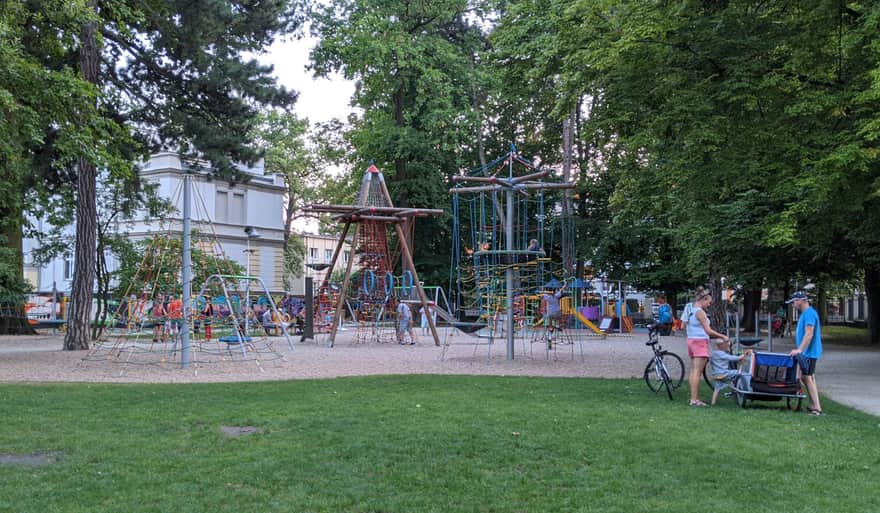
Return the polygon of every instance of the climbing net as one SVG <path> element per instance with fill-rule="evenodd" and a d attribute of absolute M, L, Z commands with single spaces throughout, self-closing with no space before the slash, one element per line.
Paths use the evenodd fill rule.
<path fill-rule="evenodd" d="M 469 187 L 459 185 L 453 191 L 452 249 L 449 286 L 458 319 L 484 323 L 490 335 L 495 335 L 502 329 L 499 321 L 507 310 L 508 289 L 512 289 L 514 299 L 513 312 L 516 327 L 523 328 L 537 324 L 539 319 L 541 298 L 551 281 L 556 281 L 556 289 L 570 277 L 575 256 L 573 218 L 561 208 L 565 192 L 552 186 L 553 182 L 540 175 L 537 182 L 518 182 L 529 186 L 508 185 L 516 190 L 513 200 L 505 200 L 506 188 L 485 186 Z M 460 181 L 477 180 L 481 183 L 496 184 L 506 175 L 511 185 L 518 175 L 524 179 L 541 174 L 533 164 L 513 151 L 487 165 L 470 171 Z M 513 280 L 508 284 L 506 272 L 513 269 Z"/>
<path fill-rule="evenodd" d="M 127 278 L 127 285 L 117 307 L 112 309 L 101 336 L 83 359 L 81 365 L 95 362 L 131 365 L 180 364 L 182 329 L 191 330 L 191 363 L 197 366 L 210 363 L 250 361 L 259 366 L 266 361 L 282 359 L 269 336 L 270 326 L 277 330 L 283 323 L 289 322 L 277 308 L 267 290 L 255 287 L 252 278 L 244 275 L 243 268 L 228 258 L 219 242 L 205 202 L 197 187 L 193 187 L 192 266 L 195 272 L 192 298 L 182 298 L 183 286 L 181 277 L 182 251 L 180 221 L 169 217 L 162 220 L 158 231 L 143 241 L 143 256 L 133 275 Z M 182 180 L 172 197 L 172 204 L 181 205 Z M 256 304 L 252 307 L 244 302 L 252 288 Z M 184 327 L 184 308 L 189 308 L 191 313 L 188 325 Z"/>

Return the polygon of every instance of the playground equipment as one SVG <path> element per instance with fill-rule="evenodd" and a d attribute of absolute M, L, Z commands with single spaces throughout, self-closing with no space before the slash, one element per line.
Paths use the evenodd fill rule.
<path fill-rule="evenodd" d="M 506 338 L 508 360 L 514 358 L 514 340 L 517 329 L 524 336 L 529 329 L 541 326 L 535 305 L 546 282 L 557 277 L 563 279 L 571 275 L 574 258 L 574 230 L 571 218 L 558 212 L 567 212 L 567 193 L 560 201 L 552 197 L 552 192 L 562 190 L 566 193 L 574 184 L 549 181 L 550 171 L 539 169 L 517 153 L 514 145 L 508 153 L 483 167 L 451 179 L 457 185 L 449 191 L 453 198 L 453 253 L 450 272 L 450 294 L 454 296 L 458 320 L 471 318 L 484 325 L 490 348 L 496 336 Z M 503 195 L 505 206 L 498 198 Z"/>
<path fill-rule="evenodd" d="M 181 185 L 172 196 L 173 203 L 178 205 L 182 191 L 184 208 L 182 241 L 173 219 L 163 220 L 162 229 L 148 240 L 142 261 L 117 307 L 112 311 L 102 336 L 94 343 L 82 362 L 99 362 L 157 365 L 179 363 L 182 367 L 223 362 L 253 361 L 258 366 L 265 361 L 283 358 L 275 350 L 259 319 L 255 318 L 251 326 L 241 320 L 247 316 L 254 316 L 255 310 L 241 298 L 247 297 L 241 288 L 249 289 L 251 282 L 256 282 L 269 299 L 273 313 L 279 320 L 283 318 L 262 281 L 257 278 L 237 273 L 220 245 L 204 199 L 195 188 L 198 225 L 194 231 L 190 221 L 192 175 L 186 173 Z M 197 296 L 191 293 L 191 268 L 210 273 Z M 290 348 L 292 343 L 282 322 L 281 328 Z M 191 261 L 191 245 L 196 247 L 196 263 Z M 205 337 L 201 336 L 203 326 Z"/>
<path fill-rule="evenodd" d="M 364 174 L 354 205 L 327 205 L 309 204 L 302 212 L 313 214 L 332 214 L 343 227 L 327 273 L 317 292 L 316 315 L 327 315 L 325 306 L 332 307 L 333 314 L 329 321 L 329 345 L 333 346 L 347 299 L 352 298 L 356 306 L 355 314 L 360 330 L 357 340 L 385 341 L 388 337 L 388 326 L 393 324 L 392 309 L 387 307 L 393 298 L 416 301 L 426 308 L 429 302 L 420 282 L 412 257 L 410 245 L 415 218 L 443 214 L 441 209 L 401 208 L 394 207 L 382 173 L 375 165 L 371 164 Z M 355 225 L 352 240 L 352 257 L 348 261 L 342 286 L 334 298 L 331 294 L 329 279 L 351 226 Z M 394 276 L 398 252 L 389 250 L 389 230 L 393 226 L 396 235 L 403 274 Z M 395 291 L 398 284 L 408 287 L 408 296 L 396 298 Z M 358 279 L 352 282 L 352 270 L 355 256 L 359 263 Z M 439 346 L 439 339 L 432 318 L 429 324 L 435 343 Z M 410 296 L 414 291 L 417 297 L 413 300 Z"/>

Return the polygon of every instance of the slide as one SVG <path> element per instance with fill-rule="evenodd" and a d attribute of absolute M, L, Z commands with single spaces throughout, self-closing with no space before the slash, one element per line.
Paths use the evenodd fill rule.
<path fill-rule="evenodd" d="M 574 316 L 579 321 L 589 328 L 595 333 L 601 335 L 605 336 L 605 333 L 599 329 L 596 325 L 585 317 L 579 312 L 575 310 L 571 310 L 569 313 Z"/>

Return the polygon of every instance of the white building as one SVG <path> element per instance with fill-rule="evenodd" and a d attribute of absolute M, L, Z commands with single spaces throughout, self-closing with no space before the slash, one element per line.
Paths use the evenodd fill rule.
<path fill-rule="evenodd" d="M 284 196 L 286 189 L 281 175 L 265 176 L 262 162 L 251 168 L 239 168 L 250 176 L 248 183 L 231 185 L 226 182 L 209 176 L 205 173 L 197 173 L 193 180 L 192 220 L 194 229 L 213 230 L 226 256 L 249 268 L 251 275 L 260 276 L 272 292 L 282 292 L 283 221 Z M 135 240 L 147 238 L 156 232 L 181 234 L 183 204 L 182 191 L 182 172 L 190 166 L 175 152 L 163 152 L 154 155 L 142 166 L 141 173 L 144 179 L 158 184 L 158 196 L 171 201 L 176 210 L 168 219 L 144 219 L 120 224 L 116 229 Z M 70 252 L 43 266 L 34 266 L 31 252 L 38 246 L 35 239 L 24 239 L 25 276 L 34 286 L 35 290 L 44 292 L 53 290 L 53 285 L 59 292 L 70 293 L 73 270 L 74 228 L 71 224 L 63 230 L 70 240 Z M 254 227 L 259 236 L 249 238 L 244 227 Z M 39 229 L 44 221 L 36 219 L 35 223 Z M 194 284 L 195 292 L 201 284 Z"/>
<path fill-rule="evenodd" d="M 313 277 L 315 290 L 319 287 L 330 269 L 317 270 L 325 264 L 329 266 L 340 237 L 333 235 L 322 235 L 306 233 L 295 234 L 301 238 L 306 251 L 303 260 L 304 269 L 301 277 L 293 278 L 291 292 L 296 296 L 303 296 L 305 292 L 305 277 Z M 352 258 L 350 244 L 348 240 L 343 243 L 341 252 L 335 265 L 335 269 L 344 271 L 350 258 Z M 352 269 L 357 270 L 357 261 L 354 261 Z"/>

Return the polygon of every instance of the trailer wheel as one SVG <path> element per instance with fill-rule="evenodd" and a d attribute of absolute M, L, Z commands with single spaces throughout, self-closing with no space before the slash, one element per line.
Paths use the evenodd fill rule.
<path fill-rule="evenodd" d="M 802 402 L 802 398 L 798 397 L 799 398 L 786 397 L 786 408 L 791 411 L 797 412 L 801 410 Z"/>

